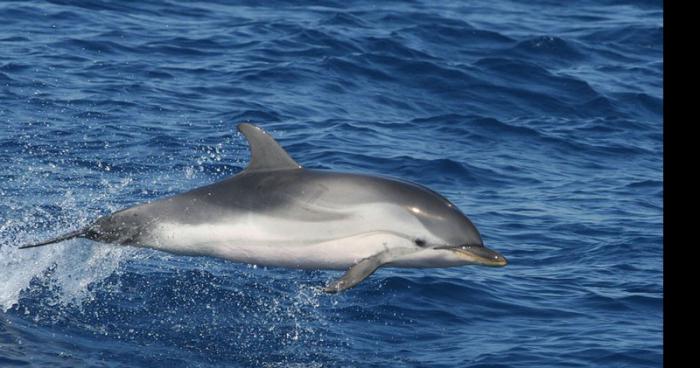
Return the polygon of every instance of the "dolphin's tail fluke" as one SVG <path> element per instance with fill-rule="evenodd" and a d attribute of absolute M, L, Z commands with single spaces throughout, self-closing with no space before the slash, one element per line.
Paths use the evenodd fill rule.
<path fill-rule="evenodd" d="M 87 234 L 87 227 L 79 230 L 68 233 L 55 238 L 38 243 L 32 244 L 23 245 L 17 248 L 22 249 L 37 247 L 51 244 L 71 239 L 83 236 Z"/>

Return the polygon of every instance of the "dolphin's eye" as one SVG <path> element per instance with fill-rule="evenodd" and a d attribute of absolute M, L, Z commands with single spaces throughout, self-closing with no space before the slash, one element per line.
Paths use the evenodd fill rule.
<path fill-rule="evenodd" d="M 415 239 L 415 244 L 420 247 L 424 247 L 426 244 L 425 240 L 418 238 L 419 239 Z"/>

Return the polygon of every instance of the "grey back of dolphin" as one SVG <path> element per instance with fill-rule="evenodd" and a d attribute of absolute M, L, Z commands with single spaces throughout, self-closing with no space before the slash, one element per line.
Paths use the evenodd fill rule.
<path fill-rule="evenodd" d="M 178 254 L 221 257 L 233 261 L 285 267 L 319 269 L 347 269 L 345 275 L 325 288 L 330 293 L 353 287 L 383 265 L 403 267 L 445 267 L 469 264 L 504 266 L 507 260 L 499 254 L 485 247 L 478 231 L 471 221 L 444 197 L 420 185 L 392 178 L 362 174 L 342 173 L 304 169 L 266 132 L 252 124 L 240 124 L 238 128 L 250 142 L 251 161 L 245 170 L 225 180 L 180 194 L 125 209 L 99 219 L 84 229 L 47 241 L 21 247 L 29 248 L 79 237 L 107 243 L 154 248 Z"/>

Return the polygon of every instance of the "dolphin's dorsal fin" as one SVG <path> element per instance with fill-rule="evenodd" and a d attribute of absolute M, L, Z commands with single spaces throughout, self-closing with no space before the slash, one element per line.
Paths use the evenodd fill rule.
<path fill-rule="evenodd" d="M 248 123 L 242 123 L 238 125 L 238 130 L 248 139 L 251 155 L 250 162 L 245 171 L 249 172 L 254 171 L 262 171 L 277 170 L 294 169 L 303 168 L 296 161 L 292 159 L 286 151 L 276 142 L 272 136 L 259 127 Z"/>

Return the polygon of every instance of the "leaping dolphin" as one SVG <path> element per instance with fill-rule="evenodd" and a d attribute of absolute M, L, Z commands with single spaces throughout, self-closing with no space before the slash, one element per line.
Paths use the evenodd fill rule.
<path fill-rule="evenodd" d="M 181 194 L 134 206 L 100 218 L 85 228 L 39 243 L 21 246 L 25 248 L 37 247 L 79 237 L 107 243 L 151 248 L 183 255 L 220 257 L 231 261 L 262 265 L 307 269 L 347 270 L 343 276 L 327 285 L 323 291 L 338 292 L 353 287 L 382 266 L 427 268 L 466 265 L 504 266 L 508 263 L 501 254 L 486 247 L 476 227 L 460 210 L 441 195 L 423 186 L 402 180 L 378 176 L 304 169 L 268 134 L 256 126 L 244 122 L 237 128 L 248 140 L 251 153 L 250 163 L 243 171 L 222 181 Z"/>

